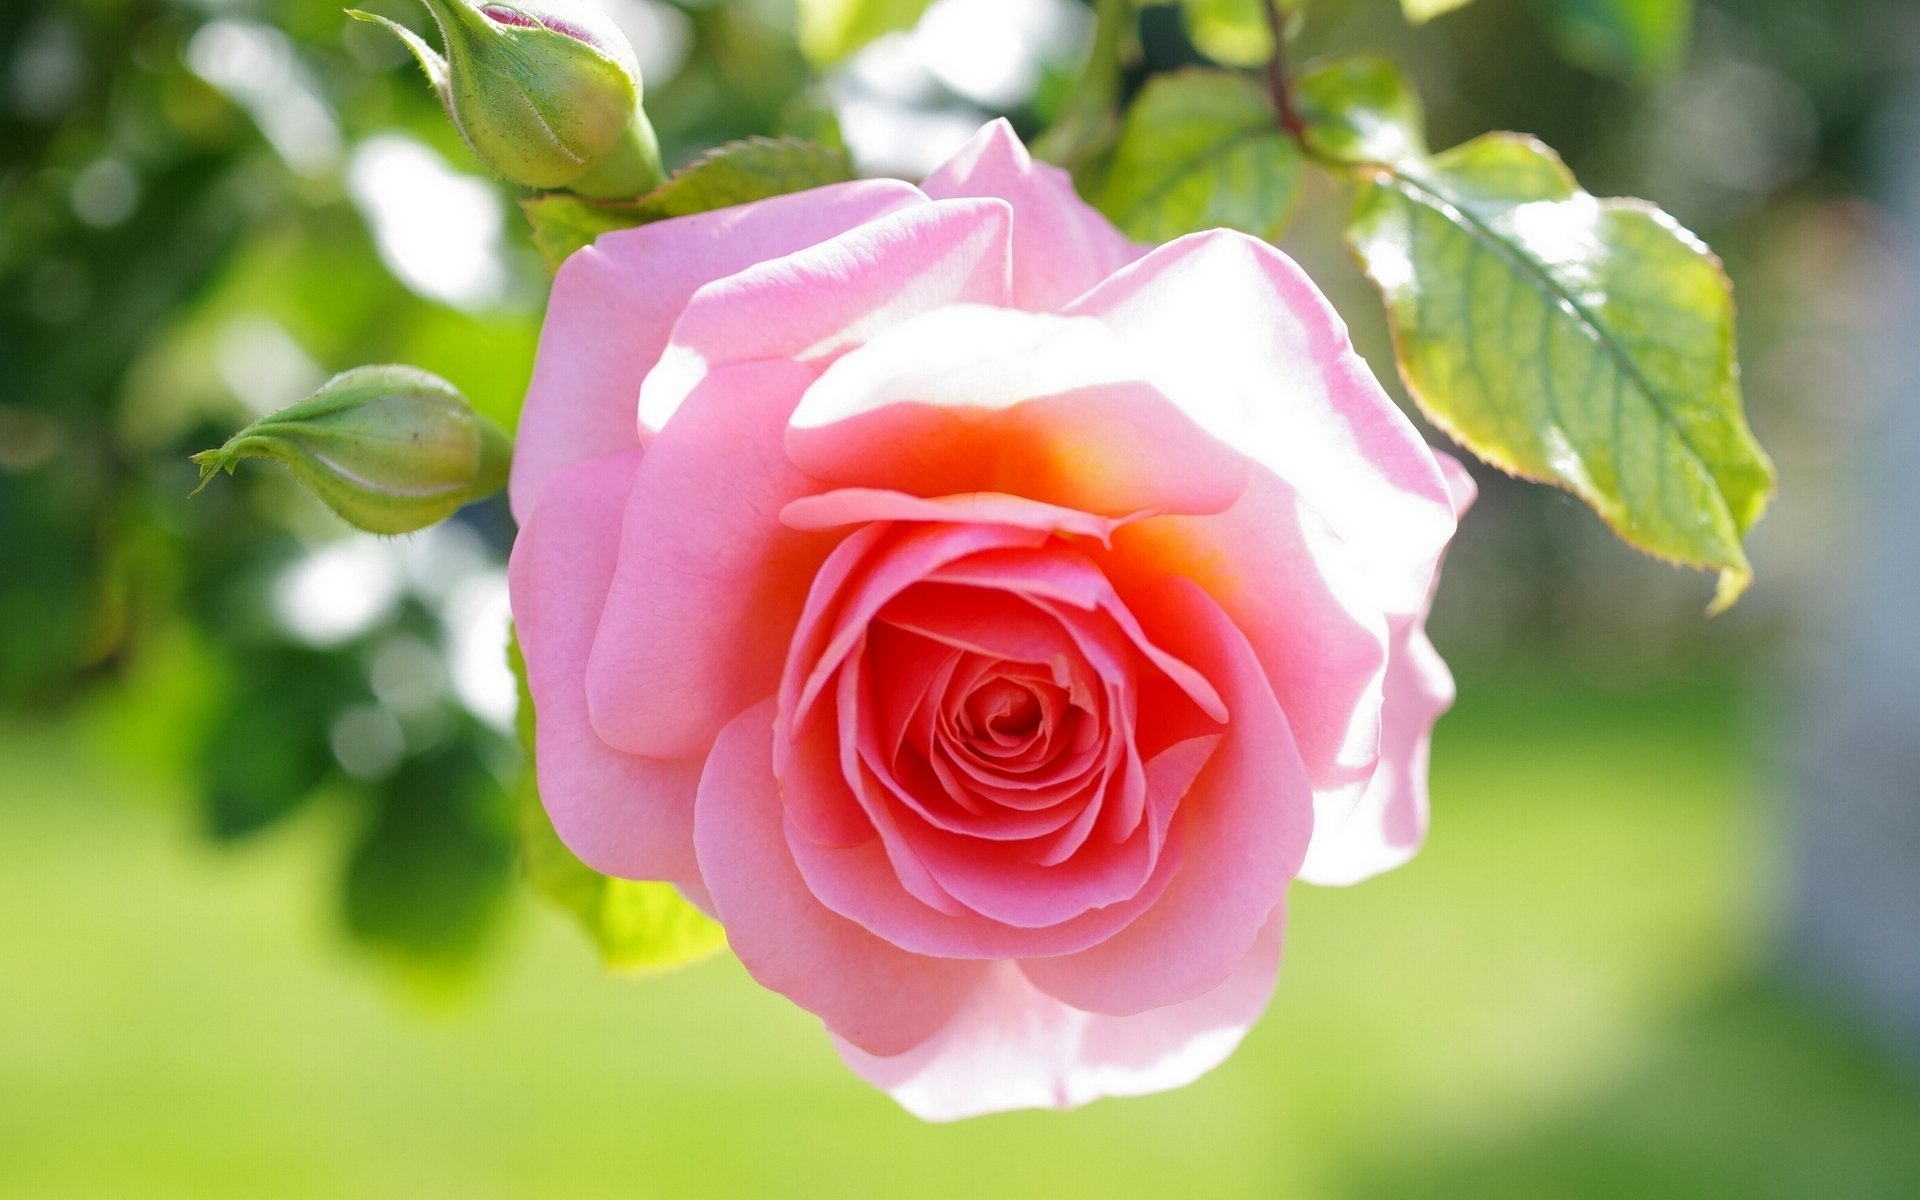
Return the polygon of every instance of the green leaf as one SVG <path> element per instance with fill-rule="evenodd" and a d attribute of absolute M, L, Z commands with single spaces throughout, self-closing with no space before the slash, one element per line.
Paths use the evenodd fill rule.
<path fill-rule="evenodd" d="M 1308 150 L 1319 157 L 1343 164 L 1406 164 L 1427 156 L 1420 102 L 1394 63 L 1377 55 L 1353 53 L 1314 65 L 1295 80 L 1295 102 L 1306 125 L 1305 139 Z"/>
<path fill-rule="evenodd" d="M 417 970 L 444 972 L 472 966 L 497 932 L 512 879 L 512 838 L 505 794 L 488 769 L 475 742 L 456 740 L 407 761 L 376 789 L 374 811 L 347 860 L 342 899 L 348 933 Z"/>
<path fill-rule="evenodd" d="M 1466 5 L 1471 0 L 1401 0 L 1402 9 L 1408 20 L 1415 24 L 1422 24 L 1435 17 Z"/>
<path fill-rule="evenodd" d="M 1544 0 L 1549 31 L 1558 50 L 1570 61 L 1598 72 L 1643 81 L 1664 75 L 1679 65 L 1684 56 L 1694 13 L 1692 0 Z"/>
<path fill-rule="evenodd" d="M 822 67 L 840 61 L 882 35 L 911 28 L 930 4 L 930 0 L 798 0 L 800 46 L 807 59 Z"/>
<path fill-rule="evenodd" d="M 619 879 L 598 874 L 578 859 L 558 837 L 539 798 L 534 771 L 534 709 L 517 640 L 509 645 L 509 657 L 520 688 L 518 730 L 525 757 L 517 798 L 521 860 L 533 890 L 572 916 L 594 941 L 607 969 L 631 973 L 649 973 L 667 970 L 709 957 L 726 945 L 724 931 L 667 883 Z"/>
<path fill-rule="evenodd" d="M 1234 66 L 1255 67 L 1264 65 L 1271 55 L 1273 46 L 1271 28 L 1265 8 L 1266 0 L 1183 0 L 1182 6 L 1185 28 L 1194 45 L 1214 61 Z M 1300 0 L 1284 0 L 1282 7 L 1289 17 L 1296 15 Z"/>
<path fill-rule="evenodd" d="M 1118 106 L 1128 63 L 1138 57 L 1137 18 L 1133 0 L 1094 0 L 1095 28 L 1087 59 L 1045 131 L 1030 144 L 1033 156 L 1066 168 L 1076 176 L 1076 186 L 1099 170 L 1119 133 Z"/>
<path fill-rule="evenodd" d="M 1624 540 L 1651 555 L 1720 574 L 1711 612 L 1731 606 L 1753 576 L 1740 540 L 1762 514 L 1773 489 L 1773 468 L 1745 423 L 1737 375 L 1731 287 L 1717 257 L 1665 213 L 1642 200 L 1596 198 L 1581 190 L 1552 150 L 1520 134 L 1489 134 L 1427 160 L 1359 168 L 1361 184 L 1348 243 L 1385 299 L 1403 379 L 1431 420 L 1487 462 L 1517 475 L 1556 484 L 1583 498 Z"/>
<path fill-rule="evenodd" d="M 852 163 L 844 149 L 791 138 L 750 138 L 720 146 L 680 170 L 659 187 L 632 201 L 594 201 L 563 192 L 549 193 L 521 201 L 534 230 L 534 242 L 551 269 L 556 270 L 568 255 L 609 231 L 754 201 L 855 178 Z"/>
<path fill-rule="evenodd" d="M 1278 127 L 1265 91 L 1249 79 L 1225 72 L 1189 71 L 1152 78 L 1129 109 L 1109 166 L 1091 197 L 1096 206 L 1133 238 L 1155 243 L 1207 228 L 1228 227 L 1271 240 L 1277 238 L 1290 220 L 1301 185 L 1299 148 Z"/>
<path fill-rule="evenodd" d="M 521 206 L 533 228 L 533 243 L 550 270 L 557 272 L 564 260 L 577 250 L 589 245 L 602 234 L 647 223 L 651 218 L 641 213 L 632 205 L 618 205 L 591 201 L 562 191 L 521 199 Z"/>

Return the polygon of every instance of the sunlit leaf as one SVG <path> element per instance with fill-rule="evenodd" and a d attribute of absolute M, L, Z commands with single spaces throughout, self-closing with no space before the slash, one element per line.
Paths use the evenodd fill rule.
<path fill-rule="evenodd" d="M 549 193 L 521 201 L 534 230 L 534 243 L 551 268 L 556 270 L 566 257 L 605 232 L 739 204 L 853 179 L 853 164 L 844 149 L 796 139 L 751 138 L 722 145 L 677 172 L 661 186 L 631 202 L 600 202 L 564 193 Z"/>
<path fill-rule="evenodd" d="M 1598 199 L 1580 189 L 1553 151 L 1520 134 L 1490 134 L 1431 158 L 1359 167 L 1360 189 L 1348 242 L 1386 301 L 1402 374 L 1417 402 L 1434 422 L 1486 461 L 1517 475 L 1557 484 L 1586 500 L 1626 542 L 1663 559 L 1720 573 L 1713 609 L 1731 605 L 1752 580 L 1741 538 L 1762 515 L 1773 488 L 1772 466 L 1745 424 L 1737 375 L 1731 288 L 1719 262 L 1702 243 L 1654 205 L 1631 199 Z"/>
<path fill-rule="evenodd" d="M 1353 53 L 1318 64 L 1298 77 L 1294 91 L 1296 103 L 1306 124 L 1305 140 L 1311 153 L 1339 163 L 1396 165 L 1413 163 L 1427 156 L 1420 101 L 1396 66 L 1383 56 Z"/>
<path fill-rule="evenodd" d="M 1182 0 L 1181 7 L 1187 33 L 1194 45 L 1215 61 L 1230 65 L 1252 67 L 1264 64 L 1272 52 L 1271 28 L 1266 10 L 1266 0 Z M 1297 10 L 1300 0 L 1284 0 L 1282 10 Z"/>
<path fill-rule="evenodd" d="M 1251 79 L 1223 72 L 1191 71 L 1153 78 L 1129 109 L 1109 167 L 1090 199 L 1128 235 L 1144 241 L 1162 241 L 1199 230 L 1226 226 L 1269 239 L 1277 238 L 1289 221 L 1299 193 L 1301 170 L 1298 146 L 1279 129 L 1267 94 Z"/>
<path fill-rule="evenodd" d="M 640 973 L 667 970 L 708 957 L 726 946 L 724 931 L 679 894 L 672 884 L 619 879 L 601 875 L 582 863 L 558 838 L 539 798 L 533 766 L 534 707 L 527 686 L 524 662 L 515 643 L 509 653 L 520 688 L 519 735 L 526 755 L 516 801 L 521 858 L 525 874 L 535 891 L 570 915 L 596 943 L 604 965 L 611 970 Z"/>
<path fill-rule="evenodd" d="M 817 65 L 829 65 L 839 61 L 884 34 L 911 28 L 929 5 L 930 0 L 798 0 L 800 45 L 807 58 Z"/>
<path fill-rule="evenodd" d="M 1423 23 L 1445 13 L 1465 6 L 1471 0 L 1401 0 L 1401 6 L 1408 20 L 1416 24 Z"/>
<path fill-rule="evenodd" d="M 1678 65 L 1684 56 L 1693 15 L 1693 0 L 1544 0 L 1549 29 L 1558 50 L 1571 61 L 1596 71 L 1642 80 L 1665 74 Z"/>

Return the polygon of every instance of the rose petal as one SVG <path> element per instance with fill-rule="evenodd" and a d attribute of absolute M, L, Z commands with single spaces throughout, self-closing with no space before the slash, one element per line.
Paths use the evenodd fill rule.
<path fill-rule="evenodd" d="M 548 479 L 541 501 L 515 541 L 509 566 L 510 603 L 536 709 L 536 766 L 540 796 L 561 839 L 585 863 L 603 874 L 632 878 L 670 880 L 703 897 L 692 851 L 693 801 L 701 767 L 699 758 L 665 761 L 623 754 L 600 740 L 588 719 L 585 675 L 593 630 L 612 579 L 619 538 L 619 515 L 643 454 L 636 449 L 565 467 Z"/>
<path fill-rule="evenodd" d="M 619 559 L 587 669 L 587 694 L 595 729 L 611 744 L 630 752 L 666 756 L 699 754 L 728 720 L 778 687 L 780 666 L 810 582 L 836 539 L 832 535 L 796 532 L 777 520 L 781 507 L 814 486 L 788 463 L 780 444 L 785 417 L 810 374 L 795 363 L 776 361 L 731 367 L 708 376 L 646 453 L 626 504 Z"/>
<path fill-rule="evenodd" d="M 929 175 L 922 188 L 934 198 L 989 196 L 1005 199 L 1013 206 L 1013 305 L 1038 311 L 1056 309 L 1125 264 L 1139 257 L 1147 249 L 1129 242 L 1105 218 L 1079 198 L 1066 171 L 1048 164 L 1035 163 L 1007 121 L 999 118 L 984 127 L 946 163 Z"/>
<path fill-rule="evenodd" d="M 1158 646 L 1143 630 L 1114 590 L 1111 582 L 1090 560 L 1069 549 L 1054 547 L 1043 552 L 1021 547 L 986 550 L 943 566 L 930 577 L 943 581 L 1019 592 L 1062 617 L 1063 625 L 1072 635 L 1092 634 L 1098 626 L 1068 619 L 1060 605 L 1103 614 L 1146 660 L 1186 692 L 1196 706 L 1215 721 L 1224 721 L 1228 712 L 1206 677 Z"/>
<path fill-rule="evenodd" d="M 1226 1060 L 1267 1005 L 1276 979 L 1284 931 L 1284 911 L 1276 909 L 1253 946 L 1228 978 L 1212 991 L 1183 1003 L 1129 1016 L 1098 1015 L 1076 1010 L 1035 988 L 1012 963 L 994 963 L 965 1005 L 936 1036 L 903 1054 L 882 1058 L 837 1038 L 835 1046 L 856 1074 L 887 1091 L 910 1112 L 924 1120 L 941 1121 L 1028 1107 L 1071 1108 L 1102 1097 L 1138 1095 L 1184 1086 Z"/>
<path fill-rule="evenodd" d="M 1285 715 L 1322 811 L 1339 820 L 1358 800 L 1378 762 L 1381 699 L 1388 654 L 1388 631 L 1369 590 L 1350 561 L 1347 550 L 1285 484 L 1261 472 L 1232 509 L 1210 518 L 1154 517 L 1116 530 L 1112 554 L 1091 553 L 1103 561 L 1105 573 L 1131 602 L 1135 593 L 1175 576 L 1196 581 L 1251 643 Z"/>
<path fill-rule="evenodd" d="M 808 390 L 792 419 L 787 448 L 798 466 L 826 482 L 936 496 L 975 492 L 1003 492 L 1093 513 L 1124 514 L 1144 509 L 1197 513 L 1221 511 L 1237 498 L 1251 467 L 1245 455 L 1213 436 L 1148 382 L 1126 345 L 1099 321 L 958 304 L 897 324 L 833 363 Z"/>
<path fill-rule="evenodd" d="M 1080 847 L 1078 852 L 1056 863 L 1031 863 L 1010 852 L 1006 844 L 953 834 L 922 824 L 902 825 L 901 835 L 944 893 L 978 914 L 1011 927 L 1028 929 L 1058 926 L 1085 913 L 1130 899 L 1144 887 L 1156 867 L 1157 852 L 1181 795 L 1162 789 L 1149 797 L 1145 807 L 1159 834 L 1151 839 L 1144 828 L 1124 843 L 1091 842 Z"/>
<path fill-rule="evenodd" d="M 1299 874 L 1304 881 L 1322 885 L 1349 885 L 1405 863 L 1417 851 L 1426 833 L 1428 818 L 1427 784 L 1432 726 L 1454 701 L 1453 680 L 1446 666 L 1418 623 L 1410 623 L 1396 636 L 1386 680 L 1380 765 L 1369 785 L 1353 809 L 1316 827 L 1310 850 Z"/>
<path fill-rule="evenodd" d="M 1129 899 L 1046 928 L 1020 929 L 964 911 L 952 912 L 923 902 L 905 889 L 897 864 L 889 855 L 889 836 L 876 836 L 850 846 L 819 845 L 790 825 L 788 845 L 808 887 L 822 904 L 907 951 L 941 957 L 973 959 L 1021 957 L 1072 953 L 1110 938 L 1154 904 L 1183 857 L 1177 829 L 1170 830 L 1153 872 L 1144 885 Z M 796 787 L 851 790 L 839 770 L 820 770 L 821 755 L 796 756 L 781 773 L 790 797 Z M 830 732 L 809 737 L 832 737 Z"/>
<path fill-rule="evenodd" d="M 1235 969 L 1299 867 L 1312 831 L 1311 789 L 1285 719 L 1246 640 L 1216 604 L 1192 581 L 1173 577 L 1144 601 L 1140 618 L 1177 653 L 1203 671 L 1225 694 L 1232 717 L 1223 739 L 1181 803 L 1176 828 L 1187 841 L 1186 863 L 1157 902 L 1127 927 L 1075 954 L 1022 961 L 1027 978 L 1046 993 L 1083 1010 L 1122 1015 L 1186 1001 L 1208 992 Z"/>
<path fill-rule="evenodd" d="M 1004 201 L 944 200 L 904 209 L 787 256 L 760 262 L 703 286 L 686 302 L 657 365 L 640 385 L 639 414 L 643 427 L 660 430 L 704 375 L 723 365 L 778 358 L 821 365 L 898 322 L 935 308 L 960 303 L 1004 304 L 1009 294 L 1011 213 Z"/>
<path fill-rule="evenodd" d="M 763 261 L 778 258 L 903 208 L 925 203 L 925 196 L 912 186 L 888 179 L 849 183 L 608 233 L 568 258 L 556 276 L 518 430 L 509 489 L 513 514 L 524 525 L 544 480 L 567 465 L 640 444 L 636 415 L 641 382 L 665 348 L 673 323 L 699 286 Z"/>
<path fill-rule="evenodd" d="M 872 1053 L 896 1053 L 920 1043 L 943 1027 L 981 981 L 984 965 L 909 954 L 823 908 L 807 889 L 787 852 L 778 782 L 772 774 L 773 703 L 770 699 L 739 715 L 720 733 L 700 780 L 694 830 L 700 865 L 731 947 L 756 980 L 819 1016 L 838 1037 Z"/>
<path fill-rule="evenodd" d="M 1336 531 L 1375 590 L 1379 607 L 1392 614 L 1410 614 L 1422 604 L 1455 520 L 1434 455 L 1350 346 L 1344 324 L 1294 261 L 1256 238 L 1218 229 L 1180 239 L 1155 250 L 1074 303 L 1068 312 L 1102 318 L 1146 365 L 1145 377 L 1203 427 L 1285 480 Z"/>
<path fill-rule="evenodd" d="M 896 596 L 944 564 L 983 550 L 1015 546 L 1035 546 L 1046 542 L 1045 531 L 1002 525 L 966 524 L 914 524 L 892 530 L 876 525 L 842 541 L 816 576 L 791 643 L 781 683 L 782 719 L 795 729 L 808 722 L 813 704 L 863 636 L 881 608 Z"/>
<path fill-rule="evenodd" d="M 1404 623 L 1395 633 L 1384 688 L 1380 765 L 1361 800 L 1344 817 L 1319 821 L 1299 877 L 1308 882 L 1325 885 L 1351 884 L 1405 863 L 1418 849 L 1428 829 L 1428 773 L 1432 726 L 1451 705 L 1455 691 L 1450 673 L 1424 632 L 1425 611 Z M 1450 455 L 1438 453 L 1457 516 L 1463 516 L 1477 491 L 1467 471 Z"/>
<path fill-rule="evenodd" d="M 922 497 L 896 491 L 865 488 L 841 488 L 796 499 L 781 509 L 781 520 L 791 528 L 805 530 L 821 530 L 880 521 L 905 521 L 998 524 L 1094 538 L 1104 544 L 1110 540 L 1113 529 L 1133 518 L 1112 519 L 1003 493 L 981 492 Z"/>

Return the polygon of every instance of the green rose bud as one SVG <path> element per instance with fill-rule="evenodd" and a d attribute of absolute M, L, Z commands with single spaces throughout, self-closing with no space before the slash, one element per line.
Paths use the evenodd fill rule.
<path fill-rule="evenodd" d="M 512 442 L 497 425 L 475 413 L 455 387 L 431 373 L 401 365 L 362 366 L 333 377 L 310 397 L 248 425 L 219 448 L 192 456 L 201 469 L 201 489 L 222 469 L 231 474 L 241 459 L 263 457 L 282 463 L 303 486 L 347 522 L 370 533 L 397 534 L 418 530 L 443 520 L 465 504 L 486 497 L 506 485 Z"/>
<path fill-rule="evenodd" d="M 594 198 L 629 198 L 652 189 L 664 180 L 656 139 L 641 107 L 642 82 L 630 45 L 616 27 L 594 13 L 555 10 L 550 5 L 477 4 L 467 0 L 423 0 L 438 24 L 447 48 L 444 58 L 412 31 L 386 18 L 348 9 L 348 15 L 382 25 L 402 40 L 422 66 L 458 131 L 483 163 L 506 180 L 534 189 L 567 189 Z"/>

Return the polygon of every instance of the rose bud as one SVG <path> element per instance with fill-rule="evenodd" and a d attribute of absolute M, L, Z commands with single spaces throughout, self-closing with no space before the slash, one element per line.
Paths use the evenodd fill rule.
<path fill-rule="evenodd" d="M 402 40 L 422 66 L 458 131 L 479 159 L 502 178 L 529 188 L 570 190 L 596 198 L 627 198 L 651 189 L 664 179 L 655 135 L 641 108 L 642 81 L 631 47 L 613 24 L 597 14 L 558 9 L 552 5 L 474 4 L 466 0 L 423 0 L 439 27 L 446 45 L 445 58 L 407 28 L 383 17 L 348 9 L 348 16 L 382 25 Z"/>
<path fill-rule="evenodd" d="M 409 533 L 439 522 L 464 505 L 502 489 L 507 479 L 512 443 L 497 425 L 473 412 L 456 388 L 433 374 L 403 365 L 362 366 L 335 376 L 310 397 L 250 424 L 220 447 L 191 457 L 201 470 L 201 488 L 222 468 L 231 474 L 241 459 L 263 457 L 282 463 L 302 485 L 348 523 L 364 531 L 385 534 Z"/>

